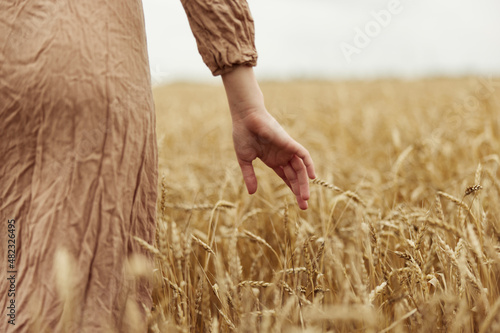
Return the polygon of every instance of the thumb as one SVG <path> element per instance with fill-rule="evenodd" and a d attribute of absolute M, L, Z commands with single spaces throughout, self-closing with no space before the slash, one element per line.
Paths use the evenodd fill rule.
<path fill-rule="evenodd" d="M 252 194 L 256 192 L 257 188 L 257 180 L 251 160 L 250 162 L 239 160 L 239 164 L 242 172 L 243 178 L 247 188 L 249 194 Z"/>

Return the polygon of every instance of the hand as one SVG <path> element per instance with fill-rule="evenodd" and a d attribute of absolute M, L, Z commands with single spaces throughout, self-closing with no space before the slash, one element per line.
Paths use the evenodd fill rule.
<path fill-rule="evenodd" d="M 233 140 L 236 154 L 248 192 L 253 195 L 257 189 L 257 181 L 252 163 L 254 159 L 259 158 L 279 176 L 289 186 L 296 197 L 300 209 L 308 209 L 307 201 L 310 195 L 309 190 L 308 175 L 311 179 L 315 178 L 313 162 L 307 150 L 289 136 L 274 118 L 266 110 L 260 110 L 252 113 L 241 119 L 233 120 Z"/>
<path fill-rule="evenodd" d="M 253 74 L 252 67 L 241 66 L 231 72 L 223 75 L 223 81 L 225 86 L 233 121 L 233 140 L 236 154 L 248 192 L 253 195 L 257 189 L 257 181 L 252 163 L 254 159 L 259 158 L 279 176 L 289 186 L 296 197 L 300 209 L 308 209 L 307 201 L 309 197 L 309 187 L 308 178 L 315 178 L 313 161 L 308 151 L 289 136 L 276 120 L 268 113 L 264 106 L 262 94 Z"/>

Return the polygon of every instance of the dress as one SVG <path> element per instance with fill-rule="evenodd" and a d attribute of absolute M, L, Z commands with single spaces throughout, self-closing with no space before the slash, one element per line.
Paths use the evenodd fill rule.
<path fill-rule="evenodd" d="M 142 4 L 140 0 L 15 0 L 0 2 L 0 196 L 0 280 L 0 332 L 146 332 L 145 310 L 152 307 L 150 278 L 133 279 L 127 272 L 126 261 L 131 254 L 139 253 L 150 257 L 131 237 L 136 236 L 154 244 L 157 195 L 158 159 L 154 106 L 151 89 Z M 255 65 L 257 57 L 253 37 L 253 21 L 245 1 L 225 0 L 221 1 L 187 0 L 183 3 L 203 59 L 214 76 L 221 74 L 238 65 Z M 15 259 L 9 266 L 10 245 L 14 239 L 16 248 Z M 134 322 L 130 315 L 130 309 L 138 310 Z M 15 325 L 7 323 L 14 318 Z"/>

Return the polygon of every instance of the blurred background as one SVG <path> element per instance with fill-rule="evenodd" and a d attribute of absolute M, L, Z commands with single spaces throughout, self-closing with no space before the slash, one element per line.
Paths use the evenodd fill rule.
<path fill-rule="evenodd" d="M 248 0 L 256 28 L 256 44 L 259 55 L 256 73 L 259 80 L 319 79 L 328 80 L 390 78 L 410 78 L 452 76 L 500 76 L 500 1 L 496 0 L 399 0 Z M 202 61 L 180 0 L 143 0 L 145 15 L 150 63 L 154 84 L 183 81 L 220 84 L 220 78 L 214 78 Z"/>
<path fill-rule="evenodd" d="M 231 140 L 233 127 L 220 77 L 213 77 L 201 59 L 180 0 L 144 0 L 151 71 L 153 75 L 160 182 L 155 253 L 162 253 L 155 268 L 153 331 L 220 331 L 285 332 L 317 331 L 500 332 L 500 257 L 500 0 L 248 0 L 255 23 L 258 64 L 255 70 L 268 109 L 289 134 L 310 151 L 318 178 L 310 183 L 311 197 L 308 211 L 299 210 L 292 192 L 261 160 L 253 162 L 260 187 L 254 195 L 247 194 Z"/>

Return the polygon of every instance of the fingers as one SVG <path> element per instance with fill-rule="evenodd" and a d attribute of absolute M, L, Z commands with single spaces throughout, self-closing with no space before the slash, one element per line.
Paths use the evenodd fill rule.
<path fill-rule="evenodd" d="M 296 196 L 297 201 L 298 205 L 301 210 L 306 210 L 308 207 L 308 205 L 307 201 L 304 200 L 299 197 Z"/>
<path fill-rule="evenodd" d="M 280 176 L 289 188 L 295 193 L 288 179 L 285 174 L 284 170 L 285 169 L 281 167 L 277 167 L 273 169 L 279 177 Z M 302 199 L 300 195 L 301 194 L 297 195 L 296 194 L 297 201 L 301 209 L 307 209 L 308 207 L 307 201 Z"/>
<path fill-rule="evenodd" d="M 301 161 L 299 160 L 302 170 L 301 172 L 302 176 L 299 176 L 297 172 L 292 165 L 292 163 L 290 163 L 283 168 L 284 173 L 290 184 L 292 191 L 296 196 L 297 202 L 300 208 L 304 210 L 308 208 L 307 200 L 309 197 L 309 192 L 307 180 L 307 177 L 305 177 L 305 187 L 301 183 L 305 175 L 305 167 Z M 298 167 L 298 163 L 294 161 L 293 163 Z M 301 193 L 301 188 L 304 188 L 304 193 Z M 307 199 L 303 198 L 306 197 Z"/>
<path fill-rule="evenodd" d="M 256 192 L 257 188 L 257 180 L 252 163 L 239 160 L 239 164 L 242 172 L 243 178 L 247 188 L 249 194 L 253 194 Z"/>
<path fill-rule="evenodd" d="M 283 168 L 286 177 L 290 183 L 292 190 L 296 196 L 301 198 L 303 200 L 309 200 L 309 187 L 306 170 L 305 166 L 301 159 L 296 156 L 294 156 L 290 162 Z"/>
<path fill-rule="evenodd" d="M 310 179 L 312 179 L 316 178 L 313 161 L 309 153 L 304 147 L 299 144 L 300 147 L 296 154 L 297 156 L 301 158 L 307 170 L 307 173 Z"/>
<path fill-rule="evenodd" d="M 297 152 L 285 166 L 277 166 L 272 168 L 276 173 L 294 193 L 299 207 L 304 210 L 308 208 L 307 200 L 310 198 L 309 185 L 308 177 L 312 179 L 316 177 L 315 174 L 313 162 L 307 150 L 300 145 L 297 148 Z M 249 194 L 254 194 L 257 189 L 257 180 L 252 163 L 239 159 L 238 160 L 242 172 L 243 178 Z"/>
<path fill-rule="evenodd" d="M 276 173 L 285 183 L 289 188 L 293 191 L 293 190 L 290 183 L 287 178 L 284 172 L 282 167 L 278 166 L 278 167 L 272 169 L 276 172 Z"/>
<path fill-rule="evenodd" d="M 300 195 L 303 200 L 308 200 L 310 195 L 309 192 L 309 184 L 308 182 L 306 168 L 303 162 L 300 158 L 295 155 L 290 162 L 290 164 L 296 173 L 297 177 L 298 184 L 299 190 Z"/>

